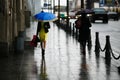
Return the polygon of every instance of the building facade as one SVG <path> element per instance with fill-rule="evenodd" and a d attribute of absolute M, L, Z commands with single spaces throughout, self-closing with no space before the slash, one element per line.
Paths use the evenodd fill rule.
<path fill-rule="evenodd" d="M 16 38 L 21 34 L 19 33 L 24 32 L 25 28 L 25 19 L 24 15 L 25 7 L 24 2 L 25 4 L 24 0 L 0 0 L 0 19 L 1 17 L 0 21 L 1 25 L 0 34 L 0 51 L 1 55 L 9 55 L 10 53 L 10 51 L 14 51 L 15 49 L 15 44 Z"/>

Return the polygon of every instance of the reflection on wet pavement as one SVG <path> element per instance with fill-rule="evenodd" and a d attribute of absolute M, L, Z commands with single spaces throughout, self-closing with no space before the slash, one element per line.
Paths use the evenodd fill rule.
<path fill-rule="evenodd" d="M 111 59 L 111 61 L 106 61 L 103 56 L 102 53 L 100 55 L 96 55 L 94 51 L 94 33 L 91 33 L 92 41 L 92 47 L 89 47 L 89 49 L 86 49 L 86 56 L 85 56 L 81 53 L 80 46 L 79 42 L 71 35 L 66 33 L 65 31 L 57 27 L 55 24 L 51 23 L 50 22 L 51 28 L 48 35 L 47 45 L 44 58 L 42 58 L 41 54 L 41 50 L 39 45 L 33 50 L 25 50 L 24 54 L 18 54 L 5 58 L 0 58 L 0 65 L 1 63 L 0 70 L 0 80 L 120 80 L 120 68 L 118 67 L 119 63 L 119 61 L 114 61 L 116 60 Z M 36 22 L 35 22 L 31 29 L 28 29 L 26 35 L 30 39 L 35 32 L 36 28 Z"/>
<path fill-rule="evenodd" d="M 47 47 L 45 54 L 46 66 L 46 70 L 47 76 L 49 80 L 102 80 L 119 80 L 120 78 L 120 76 L 117 69 L 115 65 L 112 65 L 110 61 L 105 61 L 104 57 L 102 57 L 98 55 L 96 56 L 94 52 L 94 48 L 92 46 L 91 48 L 90 55 L 88 50 L 86 50 L 86 56 L 83 56 L 80 50 L 80 45 L 78 41 L 72 36 L 68 34 L 63 30 L 57 27 L 56 26 L 56 25 L 51 23 L 52 27 L 51 28 L 48 36 Z M 41 63 L 40 61 L 41 59 L 41 52 L 39 47 L 38 46 L 35 50 L 35 58 L 37 62 L 38 65 L 42 64 Z M 41 69 L 40 66 L 37 67 L 40 69 Z"/>

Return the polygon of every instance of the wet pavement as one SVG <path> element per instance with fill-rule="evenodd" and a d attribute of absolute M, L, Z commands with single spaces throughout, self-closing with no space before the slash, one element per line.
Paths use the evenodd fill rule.
<path fill-rule="evenodd" d="M 100 53 L 102 54 L 98 57 L 99 56 L 95 56 L 94 48 L 95 44 L 95 32 L 97 31 L 94 26 L 95 24 L 93 25 L 93 29 L 91 34 L 92 36 L 92 47 L 90 53 L 87 48 L 86 56 L 83 56 L 80 50 L 80 45 L 78 41 L 78 40 L 71 35 L 66 33 L 66 32 L 51 22 L 50 24 L 51 26 L 48 36 L 47 45 L 45 53 L 45 57 L 44 60 L 41 56 L 41 52 L 40 45 L 33 49 L 25 49 L 24 53 L 16 54 L 11 55 L 10 57 L 6 57 L 0 58 L 0 65 L 1 63 L 0 70 L 0 80 L 120 80 L 120 72 L 118 72 L 118 68 L 116 67 L 120 66 L 120 60 L 116 60 L 112 59 L 111 61 L 106 61 L 104 58 L 104 53 Z M 30 41 L 35 33 L 37 24 L 36 22 L 31 22 L 31 27 L 26 29 L 26 41 Z M 103 47 L 104 43 L 104 41 L 102 44 Z M 120 47 L 115 46 L 118 48 Z"/>

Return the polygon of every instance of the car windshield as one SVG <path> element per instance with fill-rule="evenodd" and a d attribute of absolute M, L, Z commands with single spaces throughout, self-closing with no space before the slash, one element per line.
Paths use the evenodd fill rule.
<path fill-rule="evenodd" d="M 105 9 L 103 8 L 95 8 L 93 9 L 95 13 L 105 13 Z"/>
<path fill-rule="evenodd" d="M 96 8 L 92 10 L 96 11 L 105 11 L 105 9 L 101 8 Z"/>
<path fill-rule="evenodd" d="M 108 14 L 118 14 L 115 12 L 108 12 Z"/>

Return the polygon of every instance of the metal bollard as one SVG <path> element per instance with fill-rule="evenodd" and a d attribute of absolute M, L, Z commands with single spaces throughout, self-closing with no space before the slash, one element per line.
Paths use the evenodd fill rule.
<path fill-rule="evenodd" d="M 110 60 L 111 58 L 111 54 L 110 49 L 111 51 L 110 42 L 110 36 L 107 35 L 106 37 L 106 41 L 105 50 L 105 58 L 106 60 Z"/>
<path fill-rule="evenodd" d="M 78 29 L 76 29 L 76 38 L 78 38 Z"/>
<path fill-rule="evenodd" d="M 70 29 L 70 34 L 71 32 L 71 21 L 69 25 L 70 27 L 69 26 Z"/>
<path fill-rule="evenodd" d="M 100 47 L 99 38 L 99 32 L 96 32 L 96 36 L 95 45 L 95 50 L 96 56 L 99 56 L 100 51 Z"/>
<path fill-rule="evenodd" d="M 89 34 L 88 45 L 87 43 L 88 47 L 88 51 L 91 52 L 92 43 L 91 34 L 91 29 L 89 30 Z"/>
<path fill-rule="evenodd" d="M 120 67 L 119 65 L 118 69 L 119 75 L 120 73 Z"/>
<path fill-rule="evenodd" d="M 74 36 L 75 24 L 73 22 L 73 36 Z"/>

